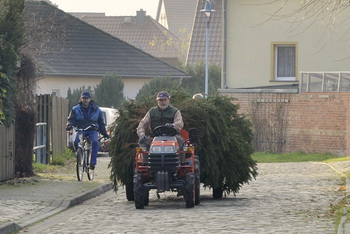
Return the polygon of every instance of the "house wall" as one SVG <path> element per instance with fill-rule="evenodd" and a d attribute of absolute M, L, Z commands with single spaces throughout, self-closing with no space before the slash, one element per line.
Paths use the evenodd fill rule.
<path fill-rule="evenodd" d="M 303 93 L 299 94 L 283 93 L 252 93 L 232 92 L 229 90 L 221 90 L 222 93 L 228 96 L 236 98 L 233 103 L 241 105 L 239 111 L 242 114 L 248 114 L 252 113 L 252 102 L 257 103 L 258 109 L 257 114 L 260 119 L 268 119 L 263 124 L 268 125 L 277 115 L 274 108 L 278 105 L 284 106 L 284 128 L 285 132 L 282 136 L 284 142 L 281 148 L 281 152 L 302 152 L 309 153 L 313 152 L 324 153 L 330 153 L 340 156 L 350 156 L 350 93 Z"/>
<path fill-rule="evenodd" d="M 229 0 L 227 3 L 227 32 L 226 83 L 229 88 L 237 88 L 287 84 L 294 82 L 281 82 L 271 81 L 272 75 L 272 43 L 277 42 L 289 42 L 296 43 L 297 47 L 297 71 L 314 71 L 349 71 L 349 61 L 350 51 L 348 47 L 348 24 L 344 22 L 340 23 L 346 16 L 350 15 L 350 7 L 337 14 L 336 22 L 337 26 L 332 29 L 328 18 L 314 22 L 312 17 L 299 23 L 295 21 L 295 16 L 288 17 L 283 15 L 290 13 L 300 7 L 301 1 L 279 1 L 245 0 Z M 276 20 L 277 17 L 269 17 L 275 13 L 282 17 Z M 286 2 L 281 11 L 276 11 L 281 7 L 282 2 Z M 304 11 L 299 16 L 305 16 Z"/>
<path fill-rule="evenodd" d="M 101 77 L 46 77 L 43 79 L 38 79 L 36 89 L 37 94 L 51 94 L 57 90 L 60 92 L 55 95 L 66 98 L 69 87 L 72 90 L 85 86 L 86 87 L 91 86 L 92 88 L 101 82 Z M 141 88 L 146 82 L 150 81 L 150 79 L 144 78 L 129 78 L 125 79 L 121 78 L 124 83 L 124 96 L 128 98 L 134 99 Z"/>

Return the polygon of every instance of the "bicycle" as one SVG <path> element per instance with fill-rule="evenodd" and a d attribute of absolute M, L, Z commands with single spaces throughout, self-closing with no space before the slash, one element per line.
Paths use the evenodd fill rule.
<path fill-rule="evenodd" d="M 76 167 L 77 177 L 78 181 L 83 181 L 84 176 L 84 172 L 86 172 L 89 180 L 93 180 L 94 176 L 94 171 L 96 171 L 89 168 L 89 163 L 91 160 L 92 145 L 89 136 L 84 136 L 84 131 L 86 131 L 90 129 L 96 129 L 95 125 L 91 125 L 84 129 L 80 129 L 75 127 L 75 129 L 79 134 L 80 132 L 79 138 L 80 140 L 78 144 L 78 148 L 76 154 Z"/>

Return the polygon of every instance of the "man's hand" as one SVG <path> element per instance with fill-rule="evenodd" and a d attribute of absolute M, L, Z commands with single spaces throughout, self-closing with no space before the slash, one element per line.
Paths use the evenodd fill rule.
<path fill-rule="evenodd" d="M 146 140 L 149 138 L 144 134 L 142 134 L 139 139 L 140 144 L 141 143 L 146 142 Z"/>
<path fill-rule="evenodd" d="M 170 128 L 174 128 L 174 124 L 170 123 L 166 123 L 165 126 L 166 127 Z"/>
<path fill-rule="evenodd" d="M 74 128 L 70 125 L 68 123 L 66 126 L 66 130 L 69 131 L 70 131 Z"/>

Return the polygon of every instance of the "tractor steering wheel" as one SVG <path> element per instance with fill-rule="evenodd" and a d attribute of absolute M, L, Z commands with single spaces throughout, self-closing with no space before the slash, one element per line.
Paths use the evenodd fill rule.
<path fill-rule="evenodd" d="M 165 125 L 161 125 L 154 128 L 153 132 L 155 136 L 176 136 L 174 135 L 178 134 L 178 132 L 175 128 L 171 127 L 166 127 Z"/>

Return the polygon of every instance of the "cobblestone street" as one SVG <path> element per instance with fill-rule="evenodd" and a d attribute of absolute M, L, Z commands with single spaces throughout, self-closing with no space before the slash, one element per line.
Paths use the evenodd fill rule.
<path fill-rule="evenodd" d="M 306 163 L 282 163 L 258 164 L 258 175 L 257 179 L 242 187 L 241 191 L 235 196 L 231 194 L 220 200 L 211 199 L 212 190 L 208 189 L 201 190 L 201 204 L 191 209 L 186 209 L 183 197 L 176 197 L 176 193 L 163 193 L 158 200 L 153 189 L 150 193 L 150 204 L 143 210 L 136 210 L 133 202 L 128 202 L 125 197 L 125 191 L 120 187 L 118 194 L 110 191 L 95 198 L 87 201 L 80 205 L 67 210 L 45 221 L 22 231 L 28 233 L 84 233 L 88 232 L 99 233 L 166 233 L 172 232 L 181 233 L 220 233 L 224 232 L 231 233 L 336 233 L 336 226 L 333 219 L 330 215 L 331 206 L 339 201 L 345 195 L 338 191 L 341 183 L 341 177 L 334 170 L 324 163 L 310 162 Z"/>

